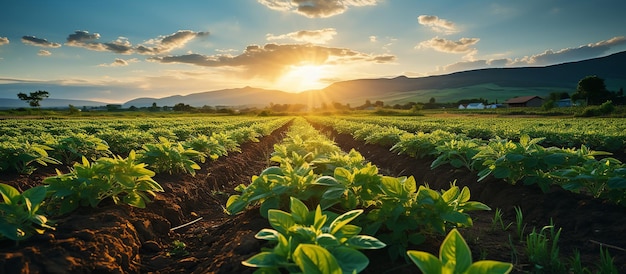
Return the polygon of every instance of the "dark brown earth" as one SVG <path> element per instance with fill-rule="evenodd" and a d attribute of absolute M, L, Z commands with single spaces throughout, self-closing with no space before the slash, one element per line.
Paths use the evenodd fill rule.
<path fill-rule="evenodd" d="M 216 161 L 204 164 L 196 176 L 159 174 L 154 179 L 165 188 L 145 209 L 116 205 L 106 200 L 97 208 L 84 208 L 56 220 L 56 230 L 33 237 L 16 245 L 9 241 L 0 241 L 0 273 L 251 273 L 255 270 L 244 266 L 240 262 L 259 252 L 265 242 L 254 238 L 257 231 L 270 225 L 254 208 L 236 216 L 224 214 L 223 207 L 236 185 L 250 183 L 250 177 L 259 173 L 271 164 L 268 159 L 275 143 L 281 140 L 287 125 L 256 143 L 246 143 L 241 146 L 242 153 L 232 153 Z M 559 246 L 563 258 L 569 257 L 574 249 L 580 250 L 585 265 L 592 266 L 599 260 L 600 242 L 618 248 L 608 248 L 622 274 L 626 272 L 626 252 L 622 248 L 626 248 L 626 212 L 624 208 L 555 188 L 545 195 L 535 187 L 509 185 L 499 180 L 491 179 L 476 184 L 476 174 L 446 166 L 432 171 L 429 166 L 433 159 L 414 159 L 392 153 L 386 148 L 353 140 L 349 135 L 337 134 L 329 129 L 321 129 L 347 151 L 354 147 L 386 175 L 401 176 L 413 175 L 419 182 L 425 182 L 435 189 L 447 189 L 452 181 L 456 180 L 458 186 L 469 186 L 473 199 L 503 210 L 506 223 L 515 221 L 514 205 L 521 207 L 528 232 L 533 227 L 541 228 L 553 219 L 556 226 L 563 229 Z M 459 230 L 472 249 L 474 259 L 490 259 L 516 263 L 514 272 L 524 272 L 530 270 L 523 247 L 515 236 L 512 240 L 518 255 L 513 259 L 508 236 L 516 234 L 512 226 L 508 231 L 492 228 L 493 212 L 471 212 L 475 226 Z M 390 262 L 384 250 L 366 252 L 371 261 L 364 273 L 417 273 L 417 268 L 413 264 L 402 261 Z M 41 183 L 43 178 L 54 175 L 54 168 L 41 168 L 30 176 L 0 174 L 0 182 L 15 186 L 22 190 Z M 425 244 L 411 248 L 437 253 L 443 236 L 428 239 Z M 187 244 L 183 252 L 176 252 L 173 243 L 177 240 Z M 195 220 L 199 221 L 177 229 L 171 229 Z"/>

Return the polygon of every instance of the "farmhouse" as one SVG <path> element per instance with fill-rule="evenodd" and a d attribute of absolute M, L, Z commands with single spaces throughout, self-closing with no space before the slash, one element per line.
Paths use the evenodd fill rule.
<path fill-rule="evenodd" d="M 541 97 L 537 96 L 521 96 L 523 97 L 518 97 L 512 98 L 504 102 L 506 104 L 510 107 L 540 107 L 543 103 L 544 100 Z"/>

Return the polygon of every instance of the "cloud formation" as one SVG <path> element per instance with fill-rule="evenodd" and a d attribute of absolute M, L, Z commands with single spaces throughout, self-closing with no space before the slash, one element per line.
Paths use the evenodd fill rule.
<path fill-rule="evenodd" d="M 344 13 L 349 7 L 372 6 L 382 1 L 380 0 L 258 0 L 259 3 L 271 9 L 289 12 L 293 12 L 311 18 L 325 18 Z"/>
<path fill-rule="evenodd" d="M 326 29 L 314 30 L 303 30 L 280 35 L 269 34 L 265 35 L 268 41 L 277 40 L 289 39 L 300 42 L 319 44 L 324 44 L 333 39 L 337 33 L 334 28 L 324 28 Z"/>
<path fill-rule="evenodd" d="M 114 62 L 113 62 L 109 64 L 101 64 L 98 66 L 103 67 L 116 67 L 127 66 L 131 63 L 139 62 L 140 61 L 136 58 L 129 59 L 127 60 L 119 58 L 115 58 Z"/>
<path fill-rule="evenodd" d="M 614 47 L 626 44 L 626 37 L 622 36 L 618 36 L 610 39 L 584 45 L 572 48 L 566 48 L 558 50 L 547 50 L 541 53 L 514 59 L 510 58 L 488 59 L 459 62 L 442 67 L 442 72 L 451 72 L 475 69 L 502 67 L 539 66 L 551 65 L 598 57 L 606 53 Z"/>
<path fill-rule="evenodd" d="M 7 37 L 0 37 L 0 46 L 4 45 L 9 44 L 10 41 L 9 40 Z"/>
<path fill-rule="evenodd" d="M 626 37 L 622 36 L 618 36 L 610 39 L 584 45 L 574 48 L 566 48 L 555 51 L 551 50 L 547 50 L 542 53 L 517 59 L 512 62 L 512 65 L 542 65 L 566 62 L 568 61 L 579 60 L 599 56 L 609 50 L 613 47 L 626 44 Z"/>
<path fill-rule="evenodd" d="M 307 64 L 312 65 L 321 65 L 325 64 L 330 65 L 351 63 L 358 62 L 381 63 L 387 63 L 395 61 L 396 57 L 392 55 L 372 55 L 359 52 L 344 48 L 325 47 L 309 44 L 266 44 L 265 46 L 253 45 L 248 46 L 242 54 L 234 56 L 232 55 L 214 55 L 210 56 L 198 54 L 189 54 L 176 56 L 152 57 L 147 60 L 151 61 L 165 63 L 183 63 L 208 67 L 233 67 L 242 69 L 244 76 L 251 78 L 258 77 L 272 80 L 276 79 L 289 69 L 290 66 Z"/>
<path fill-rule="evenodd" d="M 429 26 L 433 30 L 437 32 L 448 34 L 454 33 L 458 32 L 456 25 L 452 22 L 444 19 L 442 19 L 437 16 L 431 15 L 420 15 L 418 18 L 418 23 L 422 25 Z"/>
<path fill-rule="evenodd" d="M 61 44 L 53 42 L 50 42 L 45 39 L 41 38 L 38 38 L 34 36 L 23 36 L 22 39 L 22 43 L 35 46 L 51 48 L 57 48 L 61 47 Z"/>
<path fill-rule="evenodd" d="M 159 54 L 166 53 L 174 49 L 184 47 L 186 43 L 195 38 L 200 37 L 205 37 L 209 35 L 209 32 L 196 32 L 189 30 L 180 30 L 172 34 L 165 36 L 161 36 L 157 38 L 148 40 L 143 44 L 138 46 L 136 50 L 139 54 L 154 55 Z"/>
<path fill-rule="evenodd" d="M 37 55 L 42 56 L 49 56 L 53 54 L 50 51 L 46 50 L 42 50 L 44 49 L 40 50 L 39 51 Z"/>
<path fill-rule="evenodd" d="M 68 36 L 66 45 L 83 48 L 95 51 L 108 51 L 120 54 L 130 54 L 135 53 L 149 55 L 153 55 L 166 53 L 174 49 L 180 48 L 194 38 L 208 36 L 209 32 L 196 32 L 188 30 L 180 30 L 170 35 L 165 36 L 161 36 L 155 39 L 151 39 L 136 47 L 131 44 L 126 37 L 120 37 L 113 41 L 104 43 L 98 42 L 101 34 L 78 30 Z"/>
<path fill-rule="evenodd" d="M 458 41 L 454 41 L 442 38 L 436 37 L 429 40 L 419 43 L 416 47 L 417 49 L 426 48 L 430 48 L 440 52 L 449 53 L 461 54 L 462 53 L 470 53 L 476 50 L 472 46 L 479 42 L 480 38 L 462 38 Z"/>

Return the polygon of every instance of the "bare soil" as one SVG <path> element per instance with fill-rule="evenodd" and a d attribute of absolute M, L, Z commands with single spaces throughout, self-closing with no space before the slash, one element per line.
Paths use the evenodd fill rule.
<path fill-rule="evenodd" d="M 288 127 L 284 126 L 256 143 L 246 143 L 241 146 L 242 153 L 232 153 L 213 162 L 204 163 L 196 176 L 160 174 L 153 178 L 165 188 L 145 209 L 116 205 L 106 200 L 97 208 L 84 208 L 56 219 L 56 230 L 35 236 L 16 245 L 10 241 L 0 241 L 0 273 L 251 273 L 255 270 L 244 266 L 240 262 L 259 252 L 266 242 L 253 238 L 260 229 L 270 227 L 254 208 L 236 216 L 225 215 L 223 208 L 229 195 L 234 194 L 234 187 L 240 184 L 249 184 L 251 175 L 256 175 L 271 164 L 268 159 L 274 144 L 280 141 Z M 622 248 L 626 248 L 626 212 L 624 208 L 554 188 L 547 194 L 532 186 L 513 186 L 492 178 L 478 184 L 476 174 L 446 166 L 431 171 L 430 164 L 433 159 L 415 159 L 392 153 L 387 148 L 353 140 L 351 136 L 337 133 L 327 128 L 317 127 L 333 139 L 346 151 L 355 148 L 380 169 L 382 173 L 395 176 L 414 176 L 418 182 L 426 182 L 433 189 L 447 189 L 452 181 L 471 189 L 472 199 L 503 210 L 505 222 L 514 222 L 514 205 L 522 208 L 527 233 L 534 227 L 540 228 L 549 224 L 551 219 L 563 230 L 559 244 L 562 258 L 570 257 L 574 249 L 580 250 L 584 264 L 590 267 L 599 260 L 600 243 L 611 245 L 609 249 L 621 273 L 626 273 L 626 252 Z M 506 231 L 492 228 L 493 212 L 473 212 L 474 227 L 459 230 L 472 249 L 474 259 L 490 259 L 516 263 L 514 273 L 526 272 L 532 268 L 527 262 L 524 247 L 515 236 L 511 240 L 517 252 L 513 252 L 509 242 L 509 235 L 516 235 L 513 226 Z M 366 252 L 371 261 L 364 273 L 419 273 L 417 267 L 405 261 L 389 261 L 385 250 Z M 31 175 L 0 174 L 0 182 L 10 184 L 22 190 L 40 184 L 45 177 L 54 175 L 54 168 L 42 168 Z M 443 235 L 428 239 L 425 244 L 411 248 L 437 254 Z M 174 241 L 184 242 L 186 246 L 183 251 L 175 249 Z M 182 228 L 176 227 L 197 221 Z"/>

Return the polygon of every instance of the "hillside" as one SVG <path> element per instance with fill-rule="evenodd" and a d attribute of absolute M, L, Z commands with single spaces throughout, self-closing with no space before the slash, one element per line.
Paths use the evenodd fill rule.
<path fill-rule="evenodd" d="M 412 78 L 400 76 L 394 78 L 362 79 L 336 82 L 323 89 L 296 93 L 248 87 L 201 92 L 183 96 L 179 95 L 160 98 L 137 98 L 124 103 L 123 107 L 148 107 L 155 103 L 159 106 L 172 106 L 181 103 L 196 107 L 209 106 L 235 106 L 262 107 L 272 104 L 304 104 L 318 106 L 323 103 L 339 102 L 343 104 L 362 105 L 366 100 L 375 101 L 379 100 L 389 104 L 402 104 L 408 102 L 425 102 L 434 97 L 437 102 L 456 102 L 461 99 L 482 98 L 500 102 L 516 96 L 536 95 L 545 96 L 552 92 L 564 92 L 573 93 L 579 80 L 589 75 L 596 75 L 604 79 L 608 89 L 615 91 L 626 86 L 626 51 L 603 57 L 542 67 L 497 68 L 473 70 L 433 76 Z M 80 100 L 49 98 L 41 101 L 42 107 L 47 108 L 67 107 L 70 103 L 77 107 L 103 106 L 108 103 Z M 26 107 L 26 103 L 14 98 L 0 98 L 0 109 Z M 2 85 L 13 90 L 29 90 L 20 83 Z M 80 92 L 87 92 L 78 87 L 65 86 L 62 88 Z"/>
<path fill-rule="evenodd" d="M 296 94 L 274 90 L 268 90 L 250 87 L 203 92 L 182 96 L 174 96 L 162 98 L 140 98 L 124 103 L 125 107 L 133 106 L 140 107 L 149 106 L 155 103 L 160 106 L 166 105 L 171 106 L 181 103 L 197 106 L 235 105 L 264 106 L 272 103 L 279 104 L 292 103 L 313 104 L 318 105 L 322 103 L 338 102 L 356 105 L 362 104 L 366 100 L 381 100 L 389 104 L 417 101 L 425 102 L 433 96 L 439 102 L 454 102 L 464 98 L 483 98 L 502 101 L 515 96 L 536 95 L 544 96 L 555 91 L 564 91 L 573 93 L 579 80 L 589 75 L 597 75 L 604 79 L 609 90 L 616 90 L 626 85 L 626 51 L 607 56 L 580 61 L 542 67 L 496 68 L 466 71 L 443 75 L 414 78 L 404 76 L 380 79 L 364 79 L 336 82 L 321 90 L 311 90 Z"/>

